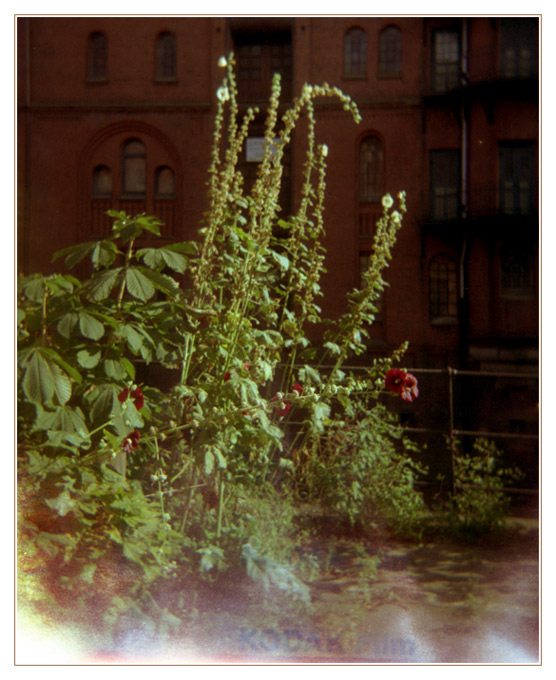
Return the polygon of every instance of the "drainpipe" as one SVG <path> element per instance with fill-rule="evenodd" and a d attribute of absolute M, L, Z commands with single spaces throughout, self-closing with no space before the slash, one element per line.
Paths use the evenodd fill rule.
<path fill-rule="evenodd" d="M 468 354 L 469 304 L 467 289 L 467 226 L 466 219 L 468 215 L 468 156 L 469 152 L 468 125 L 468 115 L 465 89 L 465 85 L 468 81 L 468 37 L 469 20 L 465 17 L 462 21 L 461 46 L 461 59 L 460 64 L 462 92 L 461 107 L 461 165 L 460 170 L 461 176 L 460 181 L 462 232 L 462 242 L 460 260 L 460 355 L 460 368 L 464 370 L 467 366 Z"/>

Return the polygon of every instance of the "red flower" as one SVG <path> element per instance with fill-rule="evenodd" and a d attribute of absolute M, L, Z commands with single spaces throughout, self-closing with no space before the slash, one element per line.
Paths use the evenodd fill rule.
<path fill-rule="evenodd" d="M 292 388 L 292 392 L 293 391 L 297 392 L 300 397 L 303 393 L 303 389 L 302 387 L 299 383 L 295 383 Z"/>
<path fill-rule="evenodd" d="M 141 410 L 144 405 L 144 396 L 142 392 L 138 387 L 130 391 L 128 388 L 124 388 L 124 390 L 117 396 L 121 403 L 124 403 L 128 397 L 129 394 L 134 402 L 134 404 L 137 410 Z"/>
<path fill-rule="evenodd" d="M 141 434 L 139 430 L 135 429 L 132 433 L 128 434 L 124 440 L 122 448 L 125 453 L 129 453 L 137 448 L 140 438 Z"/>
<path fill-rule="evenodd" d="M 286 416 L 289 412 L 291 408 L 290 404 L 289 402 L 285 402 L 283 408 L 275 408 L 275 412 L 277 416 L 281 418 Z"/>
<path fill-rule="evenodd" d="M 231 377 L 231 375 L 230 371 L 226 371 L 225 375 L 224 373 L 224 379 L 223 377 L 224 382 L 228 381 Z"/>
<path fill-rule="evenodd" d="M 391 369 L 386 373 L 385 384 L 386 388 L 391 391 L 400 395 L 404 401 L 412 402 L 419 394 L 416 377 L 400 369 Z"/>

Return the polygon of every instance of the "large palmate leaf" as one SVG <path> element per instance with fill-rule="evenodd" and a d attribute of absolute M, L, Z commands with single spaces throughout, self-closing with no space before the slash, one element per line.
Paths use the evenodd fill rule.
<path fill-rule="evenodd" d="M 27 361 L 22 383 L 23 391 L 30 401 L 40 404 L 51 402 L 54 397 L 61 406 L 67 403 L 71 395 L 71 382 L 68 376 L 49 355 L 37 347 L 31 354 Z"/>

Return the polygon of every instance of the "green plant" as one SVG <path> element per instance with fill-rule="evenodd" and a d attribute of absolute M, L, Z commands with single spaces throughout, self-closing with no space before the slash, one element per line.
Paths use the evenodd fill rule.
<path fill-rule="evenodd" d="M 336 97 L 357 122 L 360 114 L 351 99 L 332 86 L 305 86 L 290 110 L 278 117 L 279 77 L 273 81 L 265 134 L 265 152 L 254 187 L 247 192 L 237 162 L 256 111 L 239 118 L 233 62 L 230 58 L 218 97 L 213 153 L 209 176 L 209 205 L 199 241 L 151 247 L 145 238 L 158 236 L 163 225 L 154 217 L 113 212 L 112 234 L 103 239 L 69 247 L 55 254 L 71 269 L 90 260 L 92 273 L 83 280 L 69 274 L 36 275 L 20 280 L 18 318 L 20 539 L 23 552 L 23 580 L 44 585 L 43 602 L 56 600 L 62 618 L 81 619 L 94 611 L 97 624 L 117 630 L 135 617 L 144 617 L 152 631 L 167 631 L 200 605 L 195 592 L 220 581 L 221 574 L 242 565 L 243 573 L 286 592 L 294 600 L 307 601 L 307 589 L 299 577 L 307 566 L 294 556 L 295 533 L 285 532 L 283 518 L 292 516 L 291 490 L 306 476 L 312 488 L 324 487 L 323 498 L 353 519 L 365 515 L 368 500 L 394 523 L 420 509 L 411 485 L 417 468 L 393 450 L 399 434 L 381 406 L 368 407 L 384 391 L 384 374 L 403 349 L 390 359 L 376 362 L 360 380 L 341 369 L 348 358 L 361 353 L 385 283 L 382 277 L 405 211 L 405 194 L 399 194 L 399 211 L 390 195 L 384 198 L 372 259 L 361 290 L 350 293 L 346 315 L 328 325 L 322 348 L 308 340 L 308 326 L 323 323 L 317 303 L 325 256 L 323 247 L 326 146 L 316 142 L 315 98 Z M 307 149 L 298 212 L 282 217 L 278 200 L 284 150 L 302 113 L 307 123 Z M 344 461 L 327 450 L 327 442 L 344 430 L 343 453 L 360 446 L 362 455 L 353 457 L 341 500 L 330 500 L 319 456 L 330 457 L 336 480 L 343 479 Z M 156 367 L 175 371 L 175 385 L 168 390 L 156 386 Z M 178 605 L 163 606 L 164 593 L 187 588 L 192 597 Z M 281 519 L 267 510 L 282 505 Z"/>
<path fill-rule="evenodd" d="M 454 470 L 454 490 L 449 503 L 448 510 L 450 526 L 458 533 L 462 533 L 467 536 L 481 536 L 503 527 L 509 504 L 509 498 L 504 489 L 508 484 L 520 478 L 521 474 L 516 467 L 506 468 L 501 465 L 501 452 L 493 443 L 481 437 L 474 441 L 472 454 L 461 453 L 459 444 L 455 441 L 452 450 Z"/>

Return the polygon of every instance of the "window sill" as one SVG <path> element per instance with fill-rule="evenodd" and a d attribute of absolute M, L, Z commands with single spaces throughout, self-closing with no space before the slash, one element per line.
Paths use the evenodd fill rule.
<path fill-rule="evenodd" d="M 166 78 L 160 77 L 156 77 L 153 84 L 158 85 L 176 84 L 179 82 L 178 81 L 177 77 L 170 77 Z"/>
<path fill-rule="evenodd" d="M 367 75 L 365 74 L 343 74 L 342 77 L 343 80 L 365 80 L 367 79 Z"/>
<path fill-rule="evenodd" d="M 430 322 L 432 326 L 454 326 L 458 325 L 458 319 L 455 317 L 448 317 L 450 316 L 443 317 L 438 317 L 433 318 Z"/>

